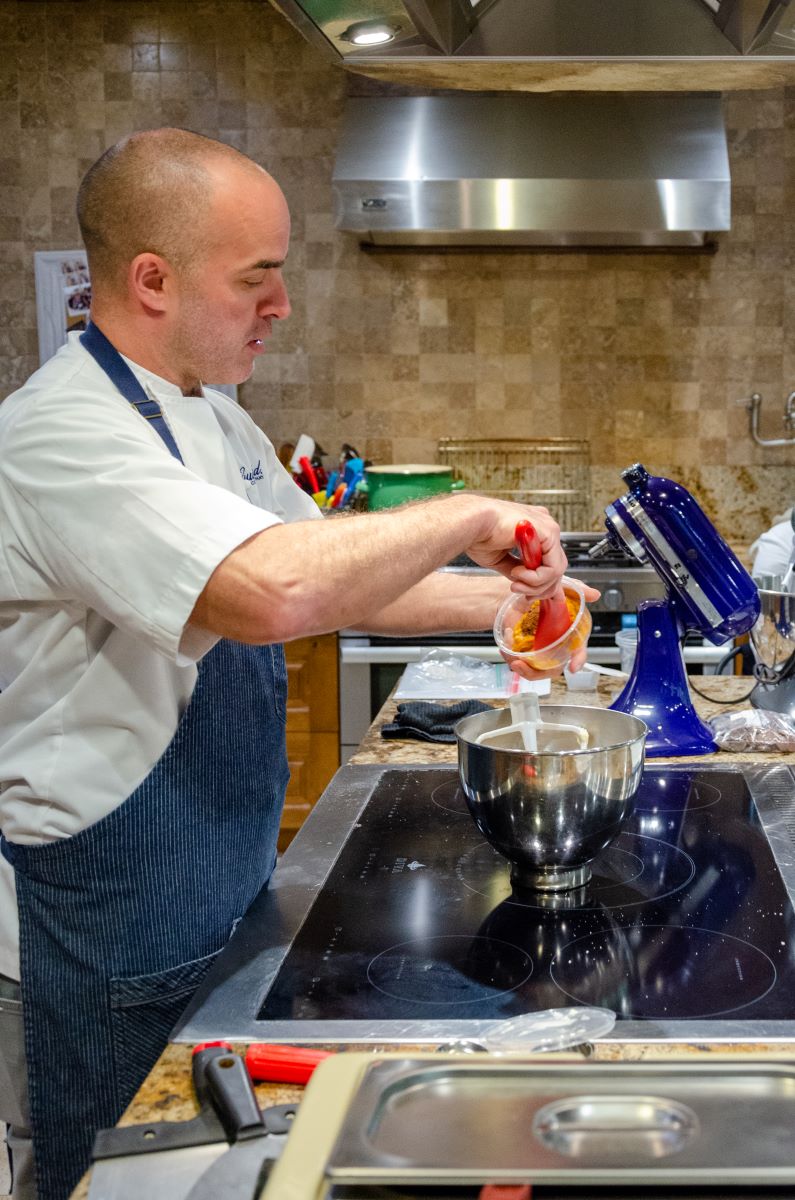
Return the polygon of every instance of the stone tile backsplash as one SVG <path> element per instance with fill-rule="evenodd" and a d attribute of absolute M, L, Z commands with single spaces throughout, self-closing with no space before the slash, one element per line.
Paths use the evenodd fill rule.
<path fill-rule="evenodd" d="M 79 245 L 73 204 L 79 176 L 104 148 L 132 129 L 177 123 L 230 142 L 264 165 L 284 187 L 293 215 L 293 240 L 286 273 L 293 308 L 239 399 L 277 444 L 308 431 L 331 452 L 345 439 L 378 461 L 434 461 L 438 437 L 587 437 L 591 445 L 594 525 L 603 505 L 622 490 L 618 470 L 636 459 L 691 486 L 732 543 L 747 542 L 795 499 L 795 447 L 761 449 L 750 439 L 745 401 L 754 390 L 764 394 L 763 435 L 781 437 L 784 399 L 795 385 L 795 88 L 725 94 L 733 183 L 733 225 L 715 255 L 603 253 L 368 254 L 333 228 L 330 180 L 338 119 L 348 90 L 368 86 L 327 63 L 263 0 L 0 0 L 0 395 L 15 388 L 38 364 L 32 252 Z"/>

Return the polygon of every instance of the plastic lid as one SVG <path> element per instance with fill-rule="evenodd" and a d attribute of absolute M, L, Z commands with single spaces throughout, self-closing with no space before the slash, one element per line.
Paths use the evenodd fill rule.
<path fill-rule="evenodd" d="M 606 1008 L 573 1006 L 568 1008 L 543 1010 L 524 1014 L 498 1023 L 478 1039 L 489 1052 L 496 1053 L 556 1051 L 588 1042 L 607 1035 L 613 1028 L 616 1020 L 615 1012 Z"/>

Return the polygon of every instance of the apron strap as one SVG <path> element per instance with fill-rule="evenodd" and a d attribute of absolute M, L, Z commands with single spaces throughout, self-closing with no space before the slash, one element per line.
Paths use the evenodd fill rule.
<path fill-rule="evenodd" d="M 150 421 L 172 455 L 183 463 L 183 459 L 158 403 L 151 399 L 121 355 L 97 326 L 90 320 L 85 330 L 80 336 L 80 341 L 128 402 L 146 419 Z"/>

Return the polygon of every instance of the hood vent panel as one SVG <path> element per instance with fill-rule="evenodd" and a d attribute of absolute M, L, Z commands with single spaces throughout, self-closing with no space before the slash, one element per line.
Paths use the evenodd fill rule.
<path fill-rule="evenodd" d="M 680 58 L 693 61 L 703 58 L 765 57 L 779 61 L 795 54 L 795 7 L 790 0 L 355 0 L 271 0 L 307 37 L 336 58 L 376 61 L 398 56 L 415 57 L 442 55 L 470 60 L 482 57 L 507 61 L 523 58 Z M 363 47 L 347 36 L 351 23 L 383 22 L 392 27 L 393 37 L 384 45 Z"/>
<path fill-rule="evenodd" d="M 468 91 L 533 92 L 712 92 L 791 84 L 795 65 L 795 0 L 354 0 L 269 0 L 321 54 L 355 73 L 394 84 Z M 388 26 L 394 36 L 379 45 L 364 45 L 351 33 L 352 24 Z"/>
<path fill-rule="evenodd" d="M 364 244 L 390 246 L 576 246 L 704 247 L 710 234 L 730 228 L 730 173 L 719 96 L 535 96 L 461 96 L 349 99 L 333 174 L 337 228 L 357 233 Z"/>

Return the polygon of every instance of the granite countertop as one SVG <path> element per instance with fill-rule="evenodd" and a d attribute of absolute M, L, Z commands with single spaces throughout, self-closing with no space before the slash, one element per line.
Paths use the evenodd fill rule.
<path fill-rule="evenodd" d="M 349 760 L 351 764 L 452 763 L 457 762 L 457 748 L 455 744 L 434 743 L 416 740 L 385 739 L 380 736 L 381 725 L 393 720 L 398 705 L 390 698 L 376 717 L 357 751 Z M 705 700 L 691 691 L 695 709 L 703 721 L 721 712 L 750 708 L 747 697 L 753 682 L 748 676 L 697 676 L 697 687 L 715 700 Z M 624 686 L 623 679 L 601 675 L 598 679 L 597 691 L 570 691 L 563 680 L 552 680 L 550 696 L 540 698 L 542 704 L 549 703 L 607 707 Z M 655 758 L 654 763 L 700 761 L 734 763 L 758 761 L 760 756 L 754 753 L 720 753 L 684 758 Z M 795 754 L 764 755 L 766 761 L 795 759 Z M 507 700 L 485 701 L 504 708 Z"/>
<path fill-rule="evenodd" d="M 180 1121 L 189 1119 L 197 1110 L 191 1083 L 191 1046 L 171 1044 L 162 1054 L 119 1123 L 123 1125 L 169 1120 Z M 350 760 L 352 764 L 451 763 L 456 761 L 456 746 L 411 740 L 383 739 L 380 735 L 381 726 L 392 719 L 396 710 L 396 702 L 388 700 L 376 718 L 357 752 Z M 727 1046 L 621 1043 L 613 1043 L 594 1046 L 593 1057 L 601 1061 L 681 1057 L 695 1058 L 708 1054 L 742 1054 L 775 1059 L 795 1057 L 795 1044 L 747 1044 Z M 721 711 L 748 706 L 741 698 L 747 695 L 751 682 L 748 677 L 698 676 L 698 686 L 715 701 L 704 700 L 694 694 L 693 699 L 699 715 L 705 720 Z M 570 692 L 562 681 L 553 680 L 549 702 L 607 706 L 622 685 L 622 680 L 600 676 L 596 692 Z M 256 1091 L 261 1106 L 299 1101 L 303 1089 L 292 1085 L 276 1084 L 257 1084 Z M 703 761 L 733 763 L 760 761 L 760 755 L 719 753 L 703 756 Z M 73 1193 L 72 1200 L 87 1200 L 89 1178 L 87 1174 Z M 348 1046 L 339 1052 L 365 1049 L 374 1053 L 396 1050 L 394 1046 L 378 1048 Z M 765 755 L 764 761 L 795 760 L 795 754 Z M 686 759 L 655 759 L 654 762 L 694 762 L 700 759 L 691 757 Z M 544 1055 L 545 1062 L 552 1057 L 571 1060 L 571 1055 Z M 737 701 L 736 705 L 720 705 L 721 701 Z"/>
<path fill-rule="evenodd" d="M 170 1044 L 163 1053 L 119 1122 L 119 1126 L 168 1121 L 187 1121 L 198 1111 L 191 1084 L 191 1046 Z M 612 1043 L 594 1045 L 589 1056 L 593 1061 L 601 1061 L 702 1060 L 706 1057 L 728 1056 L 773 1062 L 795 1059 L 795 1044 L 779 1043 L 775 1045 L 749 1044 L 720 1045 Z M 276 1104 L 299 1103 L 304 1087 L 282 1084 L 256 1084 L 255 1089 L 261 1109 Z M 582 1062 L 580 1054 L 562 1052 L 526 1057 L 546 1062 Z M 395 1053 L 396 1046 L 375 1047 L 368 1045 L 339 1048 L 339 1053 L 365 1050 L 374 1054 Z M 71 1195 L 70 1200 L 87 1200 L 91 1174 L 89 1170 Z M 407 1047 L 400 1050 L 410 1053 L 414 1050 L 426 1052 L 429 1047 Z M 246 1047 L 237 1045 L 235 1049 L 242 1054 Z"/>

